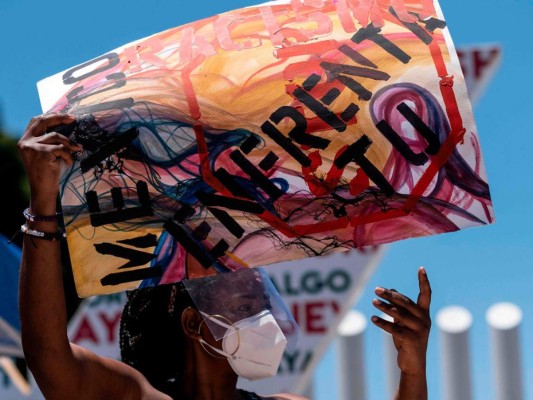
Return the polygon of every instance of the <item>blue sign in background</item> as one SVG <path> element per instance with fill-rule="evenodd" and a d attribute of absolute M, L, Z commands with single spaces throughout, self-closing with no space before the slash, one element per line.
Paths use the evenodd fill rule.
<path fill-rule="evenodd" d="M 12 327 L 20 332 L 20 323 L 17 310 L 18 310 L 17 301 L 18 275 L 21 257 L 21 250 L 14 244 L 9 244 L 7 238 L 0 234 L 0 317 Z M 0 331 L 0 338 L 4 335 Z"/>

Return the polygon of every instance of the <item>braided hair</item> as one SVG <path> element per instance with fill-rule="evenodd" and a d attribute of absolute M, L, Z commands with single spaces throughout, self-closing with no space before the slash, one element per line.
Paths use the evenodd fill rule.
<path fill-rule="evenodd" d="M 141 372 L 155 388 L 167 394 L 171 394 L 175 385 L 183 379 L 183 373 L 185 366 L 185 336 L 181 327 L 181 316 L 184 309 L 194 305 L 182 283 L 138 289 L 128 293 L 128 300 L 123 311 L 120 326 L 120 344 L 122 361 Z"/>

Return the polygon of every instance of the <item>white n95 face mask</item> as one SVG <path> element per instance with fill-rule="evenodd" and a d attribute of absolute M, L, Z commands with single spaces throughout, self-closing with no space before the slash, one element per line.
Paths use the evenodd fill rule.
<path fill-rule="evenodd" d="M 252 380 L 270 377 L 275 375 L 281 361 L 287 342 L 284 334 L 270 311 L 265 310 L 260 313 L 229 325 L 218 319 L 202 313 L 205 317 L 228 329 L 222 340 L 222 350 L 215 348 L 200 338 L 200 343 L 227 358 L 233 370 L 240 376 Z"/>

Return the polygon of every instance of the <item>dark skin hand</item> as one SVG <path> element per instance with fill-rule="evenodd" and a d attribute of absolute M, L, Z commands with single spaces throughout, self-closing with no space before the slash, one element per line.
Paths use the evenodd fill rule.
<path fill-rule="evenodd" d="M 400 384 L 395 400 L 427 400 L 426 367 L 426 354 L 431 324 L 430 313 L 431 289 L 425 268 L 421 267 L 418 272 L 419 287 L 420 292 L 416 302 L 393 289 L 376 288 L 375 292 L 382 300 L 374 299 L 373 304 L 376 308 L 393 318 L 392 323 L 376 316 L 372 316 L 372 322 L 379 327 L 392 335 L 395 346 L 398 352 L 397 362 L 401 372 Z"/>
<path fill-rule="evenodd" d="M 40 388 L 46 399 L 102 399 L 106 398 L 170 400 L 169 397 L 155 391 L 138 371 L 118 361 L 100 357 L 82 347 L 69 343 L 67 335 L 67 320 L 61 270 L 59 242 L 32 238 L 25 235 L 24 239 L 19 284 L 19 309 L 22 343 L 26 360 Z M 18 144 L 19 149 L 27 174 L 31 191 L 29 212 L 34 215 L 47 216 L 54 215 L 56 211 L 56 200 L 59 190 L 60 163 L 73 164 L 71 153 L 82 148 L 69 142 L 67 138 L 57 133 L 47 133 L 58 125 L 74 122 L 74 116 L 51 114 L 32 119 Z M 52 233 L 57 231 L 57 221 L 26 221 L 27 226 L 32 229 Z"/>

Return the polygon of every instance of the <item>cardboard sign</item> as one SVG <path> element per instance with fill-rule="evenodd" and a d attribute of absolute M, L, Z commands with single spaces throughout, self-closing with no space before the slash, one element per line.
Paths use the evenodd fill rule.
<path fill-rule="evenodd" d="M 84 146 L 74 165 L 63 172 L 61 184 L 61 195 L 75 280 L 79 296 L 104 293 L 331 253 L 336 251 L 452 231 L 493 222 L 493 211 L 475 125 L 457 55 L 436 0 L 296 0 L 271 2 L 226 13 L 169 30 L 129 44 L 42 81 L 38 84 L 43 110 L 77 114 L 79 121 L 61 131 Z"/>

